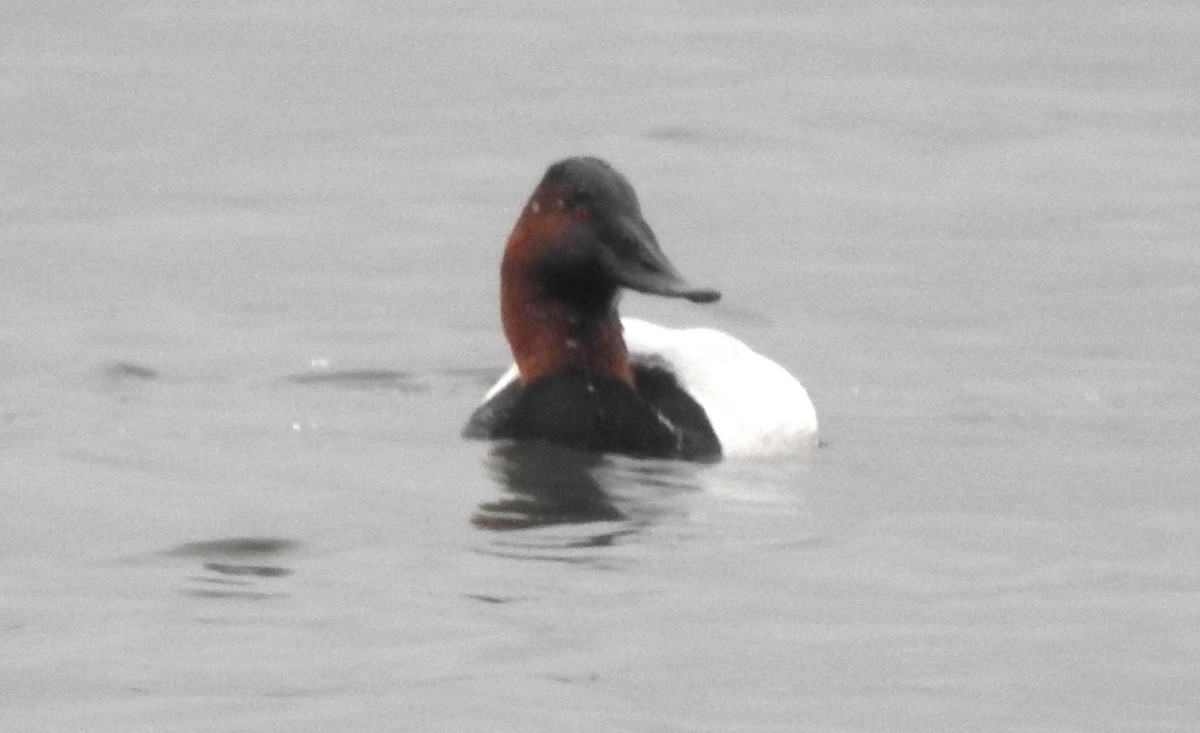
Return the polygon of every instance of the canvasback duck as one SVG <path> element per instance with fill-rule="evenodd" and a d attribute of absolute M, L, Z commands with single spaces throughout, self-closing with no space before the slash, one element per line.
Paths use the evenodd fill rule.
<path fill-rule="evenodd" d="M 588 450 L 645 457 L 714 460 L 724 456 L 781 452 L 813 444 L 818 426 L 814 408 L 803 386 L 780 366 L 729 335 L 710 329 L 669 329 L 632 318 L 620 319 L 615 305 L 621 288 L 701 303 L 718 301 L 720 292 L 687 284 L 661 250 L 628 180 L 607 163 L 594 157 L 575 157 L 551 164 L 523 209 L 508 240 L 501 265 L 501 322 L 516 363 L 487 393 L 462 432 L 468 439 L 537 440 Z"/>

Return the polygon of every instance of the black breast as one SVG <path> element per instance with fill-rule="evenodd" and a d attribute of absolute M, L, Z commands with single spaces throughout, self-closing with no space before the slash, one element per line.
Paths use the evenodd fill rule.
<path fill-rule="evenodd" d="M 464 437 L 483 439 L 538 440 L 598 452 L 611 452 L 641 457 L 715 460 L 721 456 L 721 447 L 703 408 L 681 388 L 674 376 L 666 369 L 637 365 L 635 369 L 635 388 L 613 377 L 573 370 L 546 377 L 526 386 L 514 381 L 477 409 L 463 430 Z"/>

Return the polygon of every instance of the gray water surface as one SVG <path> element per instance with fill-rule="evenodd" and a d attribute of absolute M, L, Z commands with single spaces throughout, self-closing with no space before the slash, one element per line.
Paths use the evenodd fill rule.
<path fill-rule="evenodd" d="M 0 40 L 0 726 L 7 731 L 974 731 L 1193 731 L 1200 716 L 1200 349 L 1195 324 L 1200 308 L 1200 18 L 1189 3 L 783 3 L 595 6 L 576 2 L 496 6 L 245 2 L 201 6 L 149 1 L 16 3 L 5 8 Z M 496 270 L 507 229 L 549 161 L 580 152 L 605 156 L 631 178 L 664 249 L 688 278 L 726 293 L 714 307 L 628 296 L 622 311 L 672 325 L 706 324 L 733 333 L 802 377 L 818 408 L 825 446 L 803 455 L 705 465 L 514 454 L 458 439 L 463 420 L 509 359 L 496 317 Z"/>

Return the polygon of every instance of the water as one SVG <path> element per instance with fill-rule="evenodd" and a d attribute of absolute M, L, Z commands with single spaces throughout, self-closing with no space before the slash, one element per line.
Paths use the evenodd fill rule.
<path fill-rule="evenodd" d="M 251 2 L 201 8 L 157 1 L 103 6 L 59 1 L 7 7 L 0 42 L 0 703 L 4 730 L 240 730 L 1187 731 L 1200 716 L 1200 567 L 1198 299 L 1200 21 L 1189 4 L 893 3 L 662 7 L 532 3 L 498 9 Z M 707 323 L 732 332 L 802 376 L 817 404 L 826 445 L 807 455 L 706 466 L 512 456 L 456 438 L 463 419 L 508 360 L 495 315 L 496 271 L 504 235 L 547 162 L 585 151 L 609 158 L 633 180 L 666 252 L 692 281 L 723 288 L 726 300 L 710 308 L 629 296 L 624 311 L 671 324 Z"/>

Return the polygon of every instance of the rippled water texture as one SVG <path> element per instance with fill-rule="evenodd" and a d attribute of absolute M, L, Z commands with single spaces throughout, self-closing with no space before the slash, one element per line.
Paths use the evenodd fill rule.
<path fill-rule="evenodd" d="M 251 1 L 220 4 L 29 2 L 6 6 L 0 36 L 0 721 L 3 731 L 1193 731 L 1200 717 L 1200 352 L 1195 323 L 1200 310 L 1200 19 L 1191 3 L 873 3 L 388 5 Z M 496 318 L 496 273 L 504 236 L 546 163 L 574 152 L 604 155 L 632 178 L 664 249 L 690 280 L 725 291 L 714 307 L 628 296 L 623 311 L 669 324 L 705 323 L 733 333 L 803 377 L 819 409 L 825 445 L 804 455 L 704 466 L 627 460 L 461 442 L 460 424 L 509 359 Z"/>

